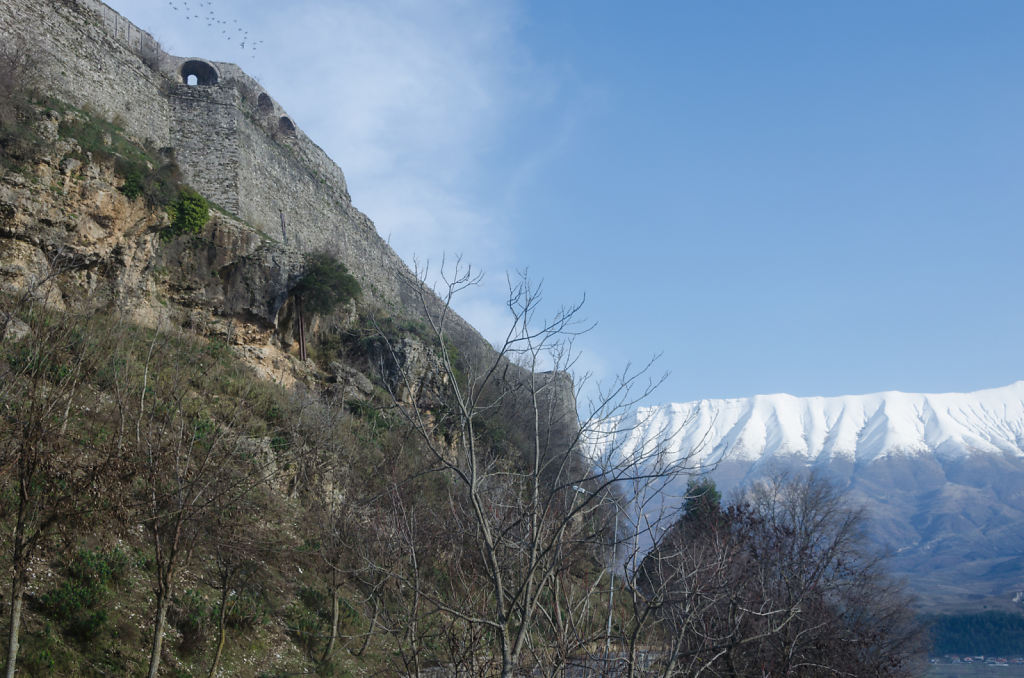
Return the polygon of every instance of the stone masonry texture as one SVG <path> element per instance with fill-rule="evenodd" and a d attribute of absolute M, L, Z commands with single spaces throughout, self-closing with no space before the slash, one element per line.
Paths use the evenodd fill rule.
<path fill-rule="evenodd" d="M 173 148 L 186 181 L 224 209 L 232 212 L 270 238 L 304 251 L 327 250 L 338 256 L 357 275 L 370 299 L 391 306 L 402 306 L 401 282 L 412 274 L 379 235 L 369 219 L 352 206 L 342 170 L 303 133 L 259 84 L 234 64 L 172 56 L 162 51 L 156 39 L 98 0 L 0 0 L 0 40 L 9 45 L 21 40 L 36 55 L 40 77 L 72 105 L 90 108 L 119 124 L 140 141 Z M 215 84 L 186 85 L 187 65 L 198 64 L 214 74 Z"/>
<path fill-rule="evenodd" d="M 409 317 L 438 316 L 444 304 L 427 291 L 378 233 L 370 220 L 353 206 L 342 170 L 296 124 L 260 84 L 234 64 L 166 54 L 152 36 L 98 0 L 0 0 L 0 46 L 24 45 L 35 58 L 40 82 L 70 104 L 93 110 L 121 126 L 138 141 L 173 150 L 187 183 L 258 231 L 267 244 L 279 243 L 282 250 L 303 253 L 324 250 L 338 257 L 361 282 L 364 300 L 388 313 Z M 488 361 L 494 350 L 470 325 L 453 313 L 448 314 L 448 336 L 470 362 Z M 566 396 L 571 399 L 570 381 Z"/>

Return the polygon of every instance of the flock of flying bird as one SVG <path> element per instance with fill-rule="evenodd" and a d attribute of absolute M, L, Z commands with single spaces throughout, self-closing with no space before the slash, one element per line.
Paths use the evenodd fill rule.
<path fill-rule="evenodd" d="M 214 3 L 210 0 L 200 1 L 197 7 L 184 0 L 169 0 L 168 5 L 175 11 L 183 11 L 185 19 L 189 21 L 195 20 L 201 22 L 205 22 L 208 27 L 222 27 L 221 34 L 229 43 L 233 38 L 237 38 L 240 49 L 245 50 L 249 44 L 249 52 L 254 60 L 256 50 L 263 44 L 263 40 L 250 40 L 248 31 L 237 25 L 238 19 L 227 20 L 219 18 L 212 8 Z"/>

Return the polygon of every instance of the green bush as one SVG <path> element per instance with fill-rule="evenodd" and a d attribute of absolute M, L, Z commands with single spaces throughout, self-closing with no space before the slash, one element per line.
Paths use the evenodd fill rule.
<path fill-rule="evenodd" d="M 209 203 L 202 195 L 188 187 L 182 187 L 177 200 L 166 207 L 171 220 L 171 224 L 164 234 L 166 240 L 183 234 L 194 235 L 199 234 L 209 219 Z"/>
<path fill-rule="evenodd" d="M 297 643 L 309 653 L 313 654 L 317 651 L 325 622 L 322 615 L 305 605 L 293 604 L 286 610 L 288 632 Z"/>
<path fill-rule="evenodd" d="M 68 568 L 68 576 L 83 583 L 100 587 L 106 587 L 109 583 L 120 580 L 126 571 L 129 563 L 129 558 L 127 553 L 118 547 L 108 552 L 93 550 L 80 550 Z"/>
<path fill-rule="evenodd" d="M 66 647 L 56 638 L 50 625 L 46 624 L 42 630 L 23 632 L 17 666 L 19 675 L 35 676 L 73 675 L 74 668 Z"/>
<path fill-rule="evenodd" d="M 65 629 L 65 633 L 72 638 L 81 642 L 88 642 L 93 640 L 99 636 L 104 630 L 107 620 L 107 613 L 103 610 L 97 610 L 83 615 L 79 615 L 73 618 L 67 625 Z"/>
<path fill-rule="evenodd" d="M 125 180 L 119 190 L 130 200 L 134 200 L 143 194 L 144 190 L 144 177 L 143 173 L 139 167 L 133 165 L 124 169 L 123 175 Z"/>
<path fill-rule="evenodd" d="M 59 586 L 43 594 L 39 601 L 44 613 L 61 623 L 66 635 L 81 642 L 88 642 L 95 639 L 104 631 L 107 621 L 107 612 L 97 608 L 105 596 L 110 583 L 122 579 L 129 565 L 129 555 L 119 547 L 109 551 L 80 549 L 66 568 L 66 576 Z"/>
<path fill-rule="evenodd" d="M 359 297 L 361 292 L 359 284 L 353 276 L 349 274 L 345 265 L 330 254 L 323 252 L 307 255 L 303 276 L 292 292 L 300 298 L 307 312 L 316 315 L 326 315 L 338 305 Z"/>
<path fill-rule="evenodd" d="M 350 399 L 345 401 L 345 405 L 352 414 L 357 417 L 364 420 L 373 433 L 389 430 L 391 427 L 391 423 L 380 408 L 365 400 L 359 399 Z"/>
<path fill-rule="evenodd" d="M 228 605 L 229 609 L 225 620 L 227 625 L 236 629 L 251 629 L 265 622 L 267 617 L 267 608 L 265 599 L 259 592 L 251 590 L 230 591 Z M 216 604 L 211 612 L 211 617 L 219 616 L 219 604 Z"/>
<path fill-rule="evenodd" d="M 41 596 L 40 603 L 49 616 L 60 621 L 69 620 L 83 610 L 94 606 L 99 600 L 101 589 L 93 584 L 80 582 L 73 579 L 65 579 L 58 588 L 48 591 Z"/>
<path fill-rule="evenodd" d="M 53 107 L 64 111 L 64 118 L 60 124 L 60 136 L 76 139 L 84 154 L 89 153 L 94 161 L 112 163 L 115 173 L 123 178 L 123 183 L 119 190 L 131 201 L 143 196 L 149 205 L 156 207 L 168 206 L 178 198 L 181 187 L 181 174 L 170 149 L 157 150 L 149 145 L 143 146 L 127 137 L 120 126 L 89 112 L 73 109 L 58 101 L 50 101 Z"/>
<path fill-rule="evenodd" d="M 173 202 L 177 197 L 182 187 L 181 170 L 171 154 L 168 160 L 159 166 L 156 170 L 150 171 L 145 175 L 143 182 L 143 192 L 149 205 L 156 207 L 163 207 Z"/>

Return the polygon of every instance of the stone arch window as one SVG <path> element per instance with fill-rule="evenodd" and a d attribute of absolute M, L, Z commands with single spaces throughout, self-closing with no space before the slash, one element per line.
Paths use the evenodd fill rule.
<path fill-rule="evenodd" d="M 257 110 L 260 114 L 267 115 L 271 114 L 273 112 L 274 106 L 270 97 L 265 93 L 261 93 L 257 100 Z"/>
<path fill-rule="evenodd" d="M 279 121 L 278 126 L 279 133 L 289 136 L 294 136 L 296 132 L 296 128 L 290 119 L 286 116 L 282 116 Z"/>
<path fill-rule="evenodd" d="M 216 85 L 218 81 L 218 75 L 216 69 L 210 64 L 206 62 L 197 60 L 189 60 L 182 65 L 180 70 L 182 81 L 186 84 L 192 85 L 207 86 Z"/>

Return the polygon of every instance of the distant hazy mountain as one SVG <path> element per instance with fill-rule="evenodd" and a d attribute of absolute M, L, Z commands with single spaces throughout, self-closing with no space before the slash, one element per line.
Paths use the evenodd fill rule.
<path fill-rule="evenodd" d="M 1006 387 L 963 394 L 912 394 L 889 392 L 859 396 L 800 398 L 782 394 L 735 399 L 709 400 L 639 409 L 633 416 L 625 451 L 642 440 L 660 439 L 672 456 L 691 455 L 694 464 L 707 468 L 725 492 L 772 469 L 793 466 L 825 469 L 871 512 L 876 539 L 894 552 L 893 570 L 907 577 L 927 608 L 960 608 L 1008 605 L 1014 591 L 1024 590 L 1024 380 Z"/>

